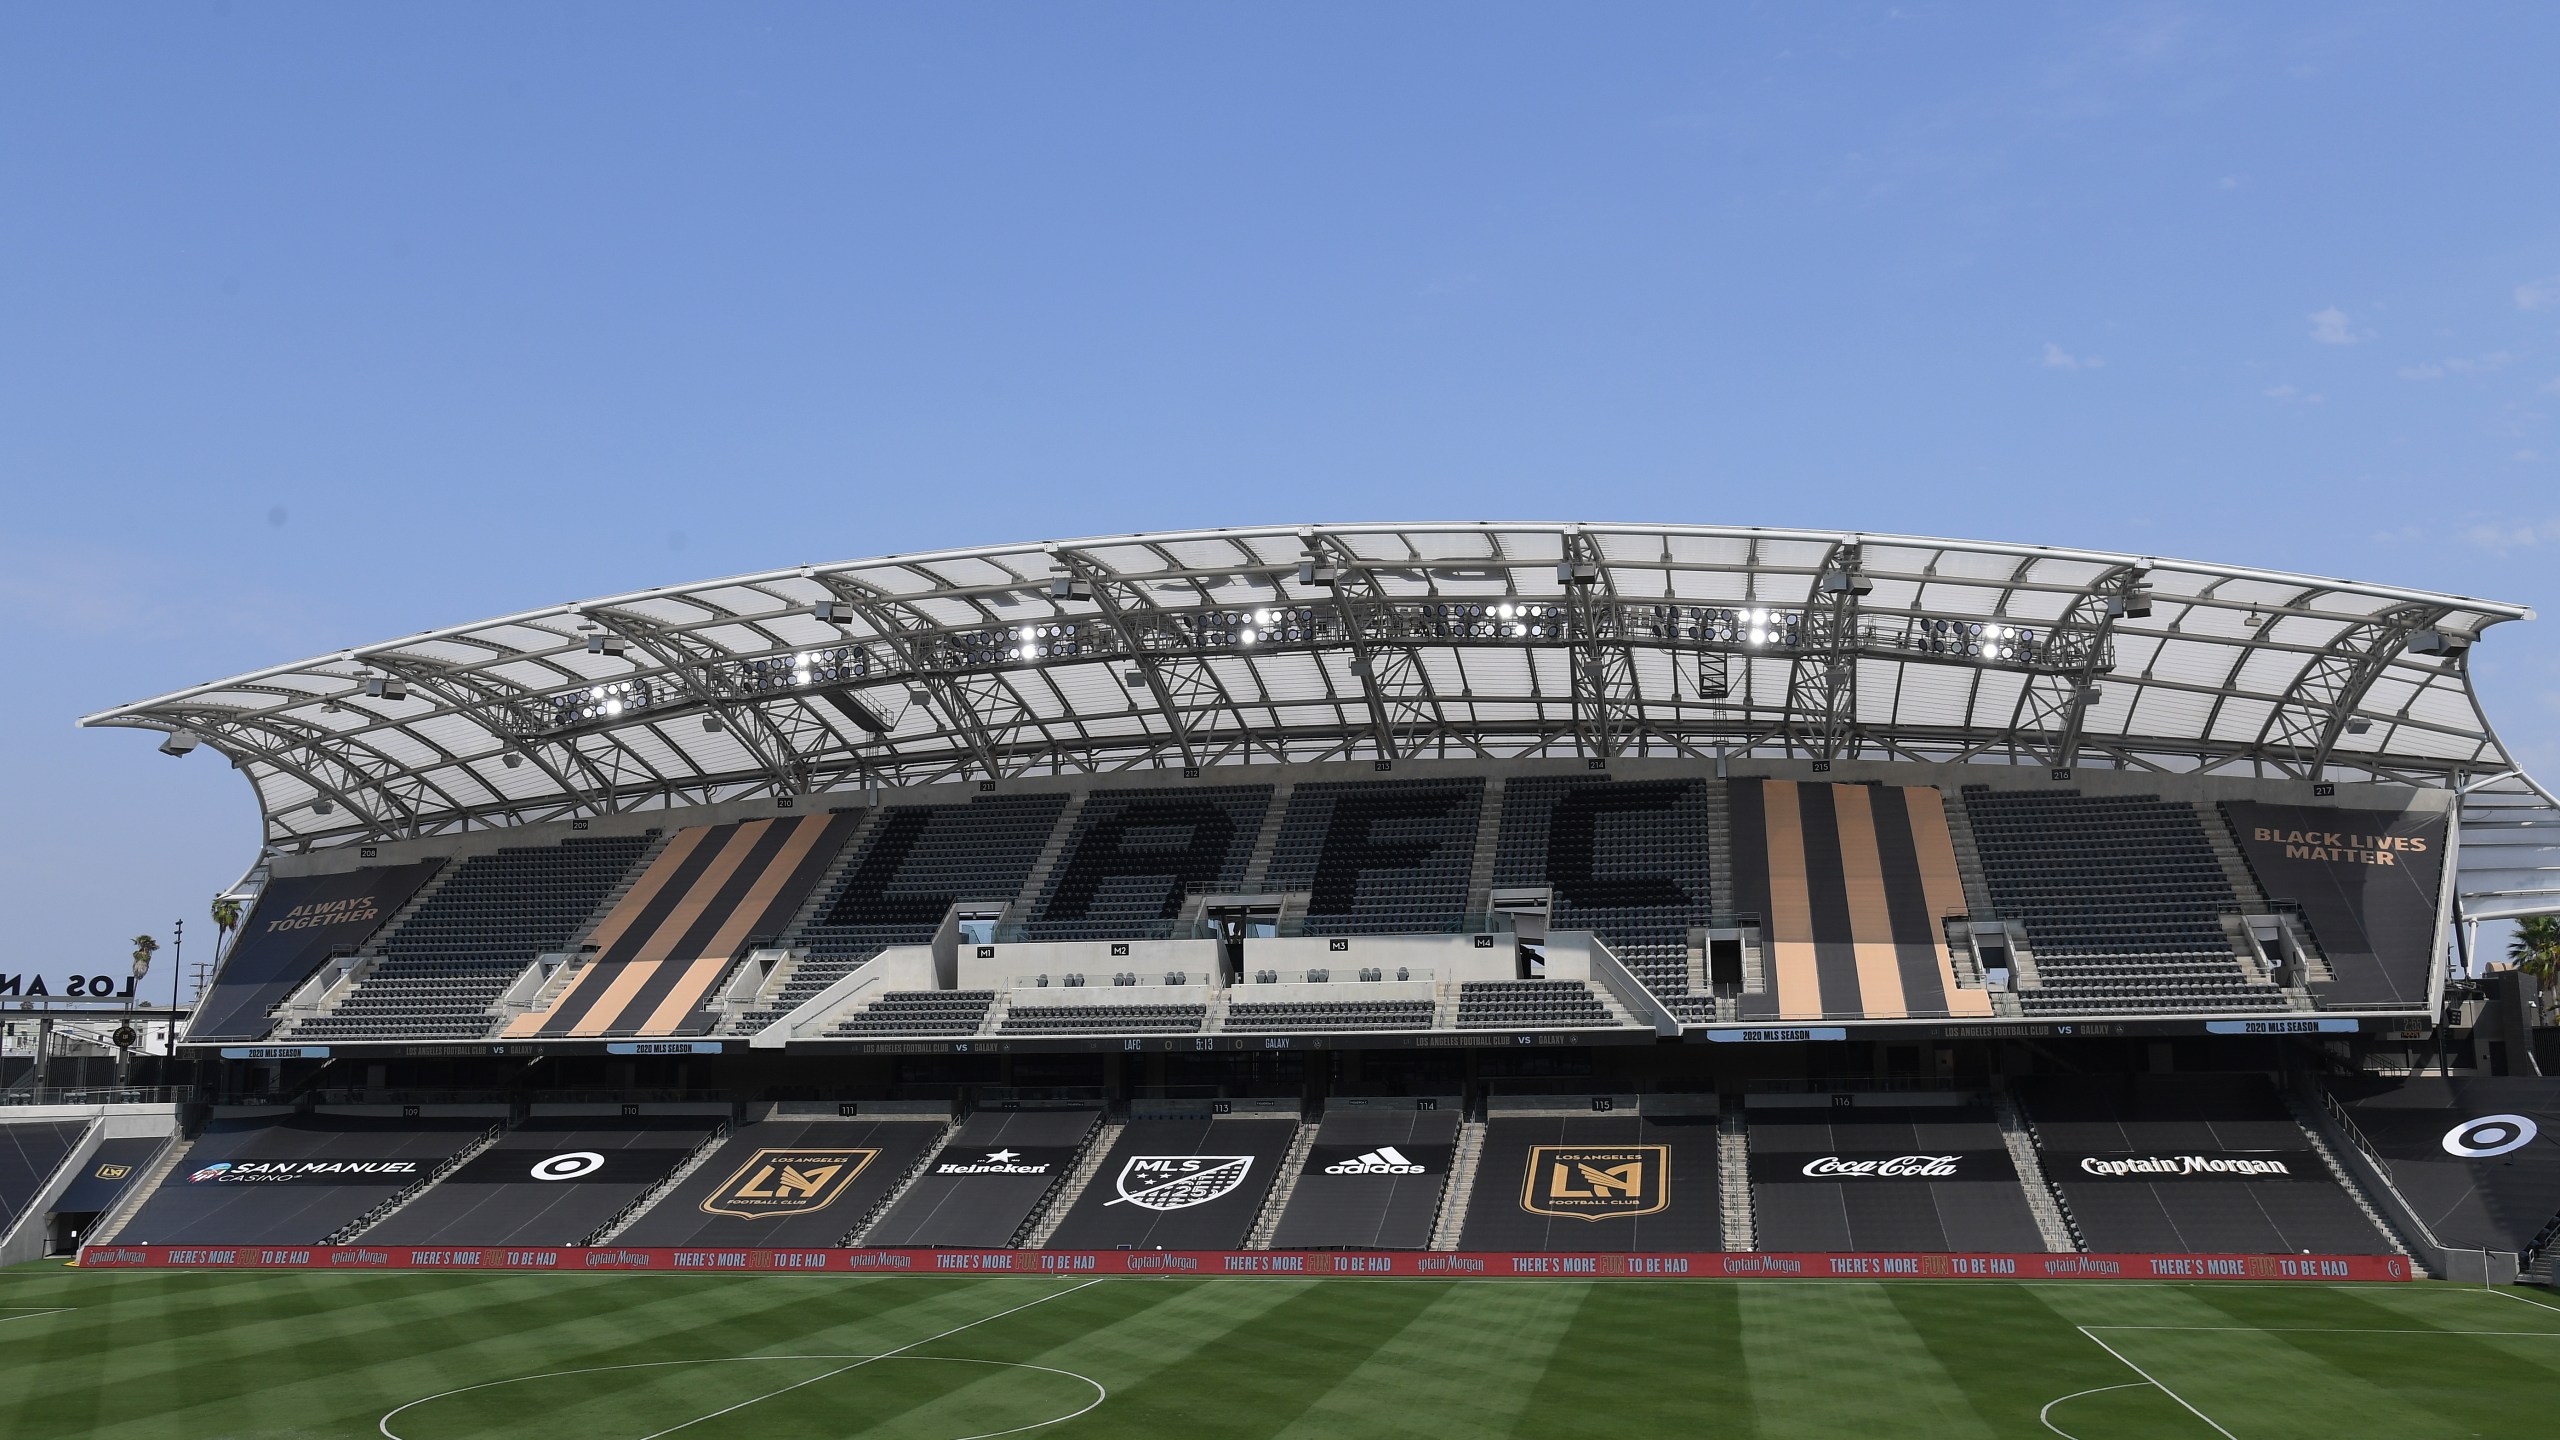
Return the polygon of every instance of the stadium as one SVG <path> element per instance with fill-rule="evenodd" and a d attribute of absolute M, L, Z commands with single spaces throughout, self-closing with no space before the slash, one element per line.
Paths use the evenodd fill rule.
<path fill-rule="evenodd" d="M 235 1433 L 250 1406 L 292 1405 L 296 1434 L 464 1435 L 1621 1433 L 1734 1425 L 1758 1434 L 2504 1434 L 2560 1397 L 2552 1275 L 2560 1206 L 2560 1046 L 2530 978 L 2490 966 L 2479 927 L 2560 909 L 2560 808 L 2505 750 L 2471 686 L 2471 661 L 2522 605 L 2138 554 L 1886 535 L 1663 525 L 1435 523 L 1244 528 L 1013 545 L 776 569 L 462 624 L 199 685 L 85 717 L 248 780 L 263 832 L 232 895 L 248 910 L 151 1097 L 9 1113 L 5 1252 L 14 1288 L 0 1325 L 47 1354 L 15 1433 Z M 188 1400 L 118 1389 L 109 1329 L 192 1350 Z"/>

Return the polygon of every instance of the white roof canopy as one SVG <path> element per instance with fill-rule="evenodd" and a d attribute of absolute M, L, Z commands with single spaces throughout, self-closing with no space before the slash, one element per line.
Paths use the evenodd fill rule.
<path fill-rule="evenodd" d="M 2525 607 L 2377 585 L 2104 552 L 1835 532 L 1660 526 L 1457 523 L 1247 528 L 1016 545 L 802 567 L 595 599 L 408 637 L 211 683 L 89 716 L 82 723 L 173 731 L 230 757 L 258 790 L 271 844 L 332 844 L 886 782 L 1353 758 L 1764 754 L 2095 766 L 2476 786 L 2513 769 L 2467 683 L 2468 644 Z"/>

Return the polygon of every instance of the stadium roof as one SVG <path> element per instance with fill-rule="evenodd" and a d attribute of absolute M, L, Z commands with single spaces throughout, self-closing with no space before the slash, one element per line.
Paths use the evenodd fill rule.
<path fill-rule="evenodd" d="M 886 782 L 1326 759 L 1739 754 L 1885 758 L 2382 780 L 2539 793 L 2515 771 L 2468 685 L 2467 646 L 2493 624 L 2532 613 L 2518 605 L 2377 585 L 2120 553 L 1840 532 L 1605 524 L 1435 523 L 1243 528 L 1021 544 L 805 566 L 611 596 L 428 632 L 194 687 L 86 717 L 84 725 L 154 728 L 229 756 L 258 790 L 270 844 L 294 848 Z"/>

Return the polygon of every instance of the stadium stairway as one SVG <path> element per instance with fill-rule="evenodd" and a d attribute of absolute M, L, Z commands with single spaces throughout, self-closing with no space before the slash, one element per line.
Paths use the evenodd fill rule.
<path fill-rule="evenodd" d="M 1756 1249 L 1756 1223 L 1749 1168 L 1749 1150 L 1746 1115 L 1739 1107 L 1724 1111 L 1719 1118 L 1717 1145 L 1721 1233 L 1722 1248 L 1730 1252 L 1748 1252 Z"/>
<path fill-rule="evenodd" d="M 428 1173 L 320 1241 L 327 1246 L 348 1244 L 411 1203 L 445 1176 L 495 1145 L 510 1127 L 503 1121 L 493 1125 L 476 1140 L 432 1168 Z"/>
<path fill-rule="evenodd" d="M 329 1016 L 387 958 L 380 948 L 388 938 L 396 934 L 462 867 L 456 863 L 447 863 L 428 879 L 376 929 L 347 971 L 310 1000 L 301 998 L 312 982 L 307 981 L 274 1008 L 272 1034 L 276 1038 L 290 1037 L 307 1020 Z"/>
<path fill-rule="evenodd" d="M 1248 1250 L 1265 1250 L 1269 1248 L 1291 1197 L 1295 1193 L 1302 1170 L 1315 1143 L 1320 1124 L 1302 1118 L 1281 1163 L 1281 1168 L 1243 1247 Z"/>
<path fill-rule="evenodd" d="M 1463 1230 L 1485 1141 L 1486 1123 L 1480 1120 L 1469 1120 L 1461 1126 L 1448 1184 L 1444 1190 L 1439 1214 L 1433 1228 L 1429 1249 L 1438 1252 L 1456 1251 Z"/>
<path fill-rule="evenodd" d="M 140 1176 L 128 1183 L 113 1209 L 99 1219 L 83 1242 L 84 1247 L 111 1244 L 173 1170 L 177 1168 L 193 1144 L 193 1138 L 180 1131 L 172 1133 Z"/>
<path fill-rule="evenodd" d="M 856 1247 L 864 1243 L 870 1231 L 926 1173 L 934 1159 L 956 1140 L 964 1121 L 955 1117 L 943 1126 L 941 1134 L 925 1145 L 899 1180 L 886 1191 L 872 1209 L 849 1229 L 839 1243 L 846 1247 Z"/>
<path fill-rule="evenodd" d="M 2049 1253 L 2073 1253 L 2080 1249 L 2060 1196 L 2045 1174 L 2035 1142 L 2005 1084 L 1992 1089 L 1992 1104 L 2004 1144 L 2015 1168 L 2030 1211 Z"/>
<path fill-rule="evenodd" d="M 1017 1240 L 1023 1248 L 1043 1249 L 1102 1168 L 1111 1151 L 1127 1127 L 1124 1120 L 1106 1119 L 1089 1138 L 1085 1149 L 1062 1182 L 1054 1188 L 1025 1223 L 1027 1237 Z"/>
<path fill-rule="evenodd" d="M 2435 1247 L 2413 1242 L 2411 1229 L 2395 1211 L 2402 1207 L 2377 1203 L 2372 1189 L 2342 1161 L 2331 1141 L 2333 1126 L 2323 1123 L 2322 1106 L 2302 1093 L 2308 1078 L 2297 1075 L 2276 1086 L 2281 1099 L 2334 1179 L 2396 1252 L 2409 1259 L 2414 1275 L 2426 1279 L 2431 1267 L 2421 1256 L 2422 1250 L 2433 1260 Z M 2387 1177 L 2376 1172 L 2375 1178 L 2388 1185 Z"/>
<path fill-rule="evenodd" d="M 627 1204 L 623 1210 L 590 1233 L 581 1244 L 591 1247 L 610 1244 L 720 1150 L 731 1132 L 730 1122 L 718 1123 L 666 1177 Z"/>

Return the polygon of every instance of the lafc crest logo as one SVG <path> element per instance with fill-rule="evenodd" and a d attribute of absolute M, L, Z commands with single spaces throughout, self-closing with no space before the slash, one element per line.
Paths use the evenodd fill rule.
<path fill-rule="evenodd" d="M 1528 1156 L 1521 1207 L 1532 1214 L 1596 1221 L 1652 1214 L 1666 1209 L 1668 1201 L 1668 1146 L 1533 1146 Z"/>
<path fill-rule="evenodd" d="M 817 1212 L 832 1204 L 879 1153 L 876 1149 L 758 1149 L 739 1169 L 701 1201 L 699 1207 L 704 1213 L 747 1219 L 762 1219 Z"/>

